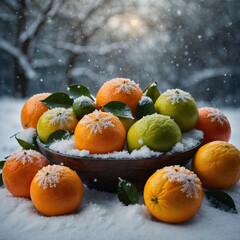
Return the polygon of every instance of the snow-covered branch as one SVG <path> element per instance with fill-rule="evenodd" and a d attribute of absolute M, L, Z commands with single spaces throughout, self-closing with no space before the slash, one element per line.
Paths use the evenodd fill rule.
<path fill-rule="evenodd" d="M 212 78 L 214 77 L 225 76 L 231 74 L 236 74 L 240 76 L 240 70 L 237 68 L 226 68 L 222 67 L 224 68 L 209 68 L 198 71 L 193 74 L 187 79 L 184 81 L 183 82 L 183 86 L 186 87 L 197 84 L 197 83 L 205 80 L 206 79 Z"/>
<path fill-rule="evenodd" d="M 3 0 L 4 4 L 11 10 L 13 11 L 17 11 L 19 9 L 19 5 L 18 1 L 14 0 Z"/>
<path fill-rule="evenodd" d="M 118 49 L 126 49 L 130 46 L 130 42 L 120 42 L 107 44 L 103 45 L 95 46 L 83 46 L 71 43 L 63 42 L 56 42 L 56 48 L 68 51 L 74 54 L 90 53 L 94 53 L 100 55 L 104 55 Z"/>
<path fill-rule="evenodd" d="M 20 42 L 22 43 L 31 38 L 34 36 L 36 36 L 41 28 L 47 20 L 47 19 L 52 17 L 56 14 L 59 7 L 62 1 L 60 0 L 49 0 L 45 5 L 42 12 L 40 12 L 38 16 L 36 18 L 31 24 L 25 31 L 21 33 L 20 38 Z"/>
<path fill-rule="evenodd" d="M 16 59 L 18 59 L 17 60 L 24 71 L 26 75 L 29 79 L 33 79 L 38 75 L 32 67 L 25 55 L 17 48 L 8 42 L 2 39 L 0 39 L 0 49 L 1 49 L 8 53 Z"/>

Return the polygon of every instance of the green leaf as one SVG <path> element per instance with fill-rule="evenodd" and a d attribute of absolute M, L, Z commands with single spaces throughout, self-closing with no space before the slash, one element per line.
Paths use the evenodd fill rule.
<path fill-rule="evenodd" d="M 143 116 L 150 115 L 156 113 L 153 101 L 149 97 L 143 96 L 138 105 L 137 104 L 136 112 L 136 116 L 137 120 L 141 119 Z"/>
<path fill-rule="evenodd" d="M 2 173 L 0 173 L 0 186 L 4 185 L 3 184 Z"/>
<path fill-rule="evenodd" d="M 130 110 L 129 106 L 124 103 L 117 101 L 112 101 L 103 106 L 104 111 L 109 112 L 118 117 L 134 119 L 132 115 L 131 108 Z"/>
<path fill-rule="evenodd" d="M 2 169 L 6 161 L 5 160 L 1 160 L 0 163 L 0 169 Z"/>
<path fill-rule="evenodd" d="M 24 140 L 20 139 L 16 137 L 16 139 L 21 147 L 26 150 L 32 149 L 33 150 L 37 150 L 38 151 L 39 150 L 37 146 L 37 145 L 30 143 L 29 143 Z"/>
<path fill-rule="evenodd" d="M 71 107 L 73 103 L 73 99 L 70 98 L 68 94 L 60 92 L 56 92 L 58 93 L 54 93 L 47 97 L 47 98 L 41 101 L 50 109 L 58 107 L 69 108 Z"/>
<path fill-rule="evenodd" d="M 92 99 L 93 100 L 94 100 L 88 88 L 82 85 L 70 85 L 72 86 L 68 86 L 67 89 L 71 97 L 75 99 L 76 98 L 80 97 L 81 96 L 86 96 Z"/>
<path fill-rule="evenodd" d="M 125 205 L 136 204 L 139 202 L 139 196 L 137 188 L 131 182 L 124 180 L 120 178 L 119 178 L 117 190 L 118 197 L 120 202 L 121 202 Z"/>
<path fill-rule="evenodd" d="M 161 94 L 157 87 L 157 82 L 153 81 L 151 82 L 153 83 L 151 83 L 145 88 L 143 92 L 145 96 L 147 96 L 151 98 L 154 104 L 155 102 L 160 95 Z"/>
<path fill-rule="evenodd" d="M 207 190 L 209 191 L 205 191 L 205 193 L 209 202 L 210 202 L 212 206 L 216 208 L 224 211 L 233 213 L 237 214 L 237 213 L 234 201 L 233 200 L 228 194 L 222 191 L 218 190 Z"/>
<path fill-rule="evenodd" d="M 56 141 L 60 140 L 64 140 L 69 139 L 71 135 L 70 132 L 69 132 L 65 130 L 58 130 L 56 131 L 51 134 L 50 135 L 47 140 L 45 144 L 45 145 L 49 146 Z"/>

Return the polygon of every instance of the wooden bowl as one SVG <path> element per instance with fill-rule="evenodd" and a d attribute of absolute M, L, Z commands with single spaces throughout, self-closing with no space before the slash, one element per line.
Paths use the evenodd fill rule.
<path fill-rule="evenodd" d="M 135 159 L 106 159 L 87 157 L 82 157 L 72 156 L 56 152 L 47 148 L 37 137 L 37 143 L 42 154 L 47 157 L 51 164 L 62 164 L 69 167 L 73 170 L 75 170 L 82 180 L 88 187 L 103 191 L 112 192 L 116 192 L 117 188 L 118 179 L 119 177 L 125 180 L 132 182 L 137 187 L 140 192 L 143 188 L 147 180 L 156 170 L 161 168 L 165 166 L 175 165 L 179 165 L 183 166 L 187 164 L 201 145 L 201 142 L 193 148 L 188 150 L 187 151 L 169 155 L 165 154 L 158 157 L 151 158 Z"/>

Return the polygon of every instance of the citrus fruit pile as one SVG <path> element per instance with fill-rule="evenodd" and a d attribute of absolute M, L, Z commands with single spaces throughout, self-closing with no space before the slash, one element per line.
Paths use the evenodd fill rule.
<path fill-rule="evenodd" d="M 227 118 L 218 108 L 198 108 L 194 99 L 189 93 L 179 89 L 169 89 L 161 94 L 155 83 L 149 84 L 145 90 L 141 89 L 138 84 L 127 78 L 115 78 L 104 83 L 97 92 L 96 97 L 92 96 L 87 88 L 81 85 L 73 85 L 68 88 L 69 94 L 63 93 L 43 93 L 32 96 L 24 105 L 21 112 L 21 122 L 24 129 L 32 128 L 36 129 L 39 139 L 45 144 L 55 137 L 57 132 L 64 130 L 73 136 L 75 147 L 80 150 L 86 150 L 91 154 L 107 154 L 121 151 L 126 148 L 130 152 L 146 147 L 153 151 L 167 153 L 178 143 L 182 141 L 183 134 L 195 128 L 202 131 L 204 135 L 203 145 L 197 152 L 193 158 L 191 171 L 182 166 L 168 166 L 158 170 L 147 180 L 144 188 L 143 195 L 146 207 L 153 216 L 161 221 L 173 223 L 186 221 L 194 216 L 200 208 L 203 197 L 203 188 L 218 189 L 227 189 L 232 187 L 240 180 L 240 151 L 228 142 L 231 134 L 231 128 Z M 53 216 L 71 213 L 77 209 L 83 196 L 84 188 L 80 177 L 68 167 L 55 165 L 49 165 L 48 160 L 41 154 L 34 150 L 22 150 L 9 156 L 2 170 L 3 181 L 5 186 L 14 196 L 23 197 L 30 197 L 37 210 L 46 216 Z"/>

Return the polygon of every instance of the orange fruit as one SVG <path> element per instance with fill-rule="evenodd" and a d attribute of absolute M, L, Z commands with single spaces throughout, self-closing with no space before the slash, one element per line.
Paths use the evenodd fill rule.
<path fill-rule="evenodd" d="M 174 166 L 165 167 L 155 172 L 147 181 L 144 187 L 144 191 L 143 196 L 146 207 L 151 214 L 156 218 L 161 221 L 171 223 L 177 223 L 186 221 L 193 217 L 197 212 L 201 205 L 203 197 L 203 189 L 200 181 L 196 174 L 185 168 L 178 165 Z"/>
<path fill-rule="evenodd" d="M 121 78 L 115 78 L 104 83 L 100 89 L 99 90 L 96 96 L 96 104 L 97 108 L 101 108 L 101 106 L 103 106 L 112 101 L 119 101 L 124 103 L 129 106 L 133 114 L 134 114 L 137 106 L 143 94 L 143 93 L 140 87 L 133 81 L 129 79 Z"/>
<path fill-rule="evenodd" d="M 199 114 L 197 122 L 195 126 L 196 129 L 203 131 L 204 135 L 204 143 L 206 143 L 217 140 L 225 141 L 229 141 L 231 134 L 231 127 L 229 122 L 226 116 L 218 109 L 217 108 L 203 107 L 198 110 Z"/>
<path fill-rule="evenodd" d="M 42 115 L 39 119 L 38 123 L 37 124 L 37 133 L 40 140 L 45 144 L 47 140 L 50 135 L 54 132 L 58 130 L 66 130 L 70 132 L 73 132 L 78 122 L 77 118 L 73 112 L 72 110 L 60 107 L 58 107 L 47 111 L 44 113 Z"/>
<path fill-rule="evenodd" d="M 21 123 L 23 128 L 35 128 L 36 130 L 38 120 L 43 113 L 48 110 L 47 106 L 46 106 L 40 101 L 45 99 L 51 94 L 49 93 L 42 93 L 34 95 L 27 100 L 23 106 L 21 112 Z"/>
<path fill-rule="evenodd" d="M 20 197 L 30 197 L 30 188 L 31 182 L 36 173 L 44 166 L 47 166 L 49 163 L 47 159 L 43 155 L 38 152 L 34 150 L 21 150 L 9 156 L 6 161 L 2 170 L 2 176 L 4 184 L 8 191 L 12 193 L 13 196 Z"/>
<path fill-rule="evenodd" d="M 30 189 L 31 199 L 36 209 L 41 213 L 47 216 L 54 216 L 68 214 L 74 212 L 78 207 L 82 199 L 84 192 L 84 188 L 81 180 L 77 173 L 69 168 L 64 166 L 56 165 L 49 165 L 40 169 L 33 179 L 31 185 Z"/>
<path fill-rule="evenodd" d="M 192 163 L 193 170 L 198 176 L 201 180 L 204 187 L 214 189 L 228 189 L 232 187 L 239 181 L 240 177 L 240 151 L 236 147 L 229 143 L 224 141 L 215 141 L 208 143 L 199 148 L 194 157 Z"/>
<path fill-rule="evenodd" d="M 120 120 L 111 113 L 103 112 L 96 110 L 94 112 L 84 116 L 78 123 L 75 129 L 74 134 L 75 144 L 77 149 L 83 150 L 87 150 L 91 153 L 103 154 L 108 153 L 115 151 L 119 151 L 123 150 L 125 143 L 126 135 L 126 131 L 123 125 Z"/>

